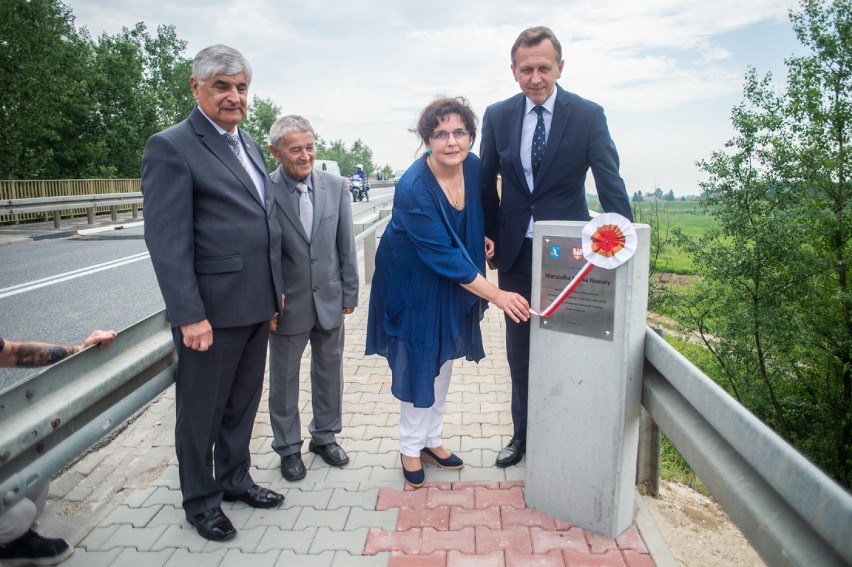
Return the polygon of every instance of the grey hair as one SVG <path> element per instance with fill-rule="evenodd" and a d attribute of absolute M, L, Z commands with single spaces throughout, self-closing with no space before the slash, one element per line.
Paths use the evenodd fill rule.
<path fill-rule="evenodd" d="M 315 137 L 315 132 L 309 121 L 302 116 L 294 115 L 288 115 L 278 119 L 271 127 L 268 137 L 268 143 L 275 148 L 279 148 L 279 144 L 286 134 L 292 132 L 296 132 L 300 133 L 309 132 Z"/>
<path fill-rule="evenodd" d="M 239 51 L 227 46 L 219 44 L 203 48 L 195 57 L 192 64 L 192 74 L 201 85 L 211 77 L 219 74 L 230 76 L 245 72 L 247 83 L 251 84 L 252 70 L 249 62 Z"/>

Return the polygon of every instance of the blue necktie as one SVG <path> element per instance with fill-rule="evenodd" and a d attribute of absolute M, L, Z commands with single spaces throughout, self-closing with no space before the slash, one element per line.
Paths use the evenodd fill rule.
<path fill-rule="evenodd" d="M 531 155 L 531 168 L 534 181 L 538 174 L 545 148 L 545 128 L 543 116 L 544 107 L 536 105 L 533 109 L 537 115 L 537 120 L 532 140 Z"/>

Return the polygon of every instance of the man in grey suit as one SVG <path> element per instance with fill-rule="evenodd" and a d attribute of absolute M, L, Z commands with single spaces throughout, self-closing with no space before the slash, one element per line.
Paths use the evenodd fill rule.
<path fill-rule="evenodd" d="M 350 459 L 334 437 L 342 430 L 344 315 L 351 314 L 357 304 L 359 279 L 347 180 L 339 176 L 313 169 L 315 159 L 314 132 L 309 122 L 300 116 L 286 116 L 276 121 L 269 133 L 269 149 L 280 165 L 271 175 L 272 188 L 282 232 L 281 258 L 283 286 L 283 310 L 275 332 L 270 335 L 270 417 L 274 437 L 272 447 L 281 456 L 281 470 L 284 478 L 292 482 L 304 478 L 307 472 L 301 457 L 302 440 L 299 407 L 300 363 L 308 341 L 311 345 L 311 386 L 313 417 L 308 427 L 311 438 L 309 449 L 331 466 L 344 466 Z"/>
<path fill-rule="evenodd" d="M 251 66 L 238 51 L 218 44 L 200 51 L 193 61 L 190 85 L 198 104 L 187 119 L 149 138 L 143 157 L 141 186 L 144 197 L 145 237 L 172 329 L 177 352 L 175 442 L 185 514 L 201 536 L 213 540 L 231 539 L 237 532 L 220 507 L 221 500 L 239 500 L 259 509 L 280 505 L 283 496 L 255 484 L 250 475 L 250 438 L 261 395 L 270 322 L 280 310 L 280 233 L 260 146 L 237 125 L 246 115 Z"/>
<path fill-rule="evenodd" d="M 511 70 L 523 93 L 487 107 L 483 120 L 480 153 L 483 168 L 482 189 L 486 239 L 494 242 L 494 255 L 490 263 L 498 268 L 499 288 L 518 293 L 531 301 L 533 222 L 539 220 L 571 220 L 586 221 L 590 219 L 585 197 L 585 181 L 588 170 L 592 171 L 601 205 L 606 212 L 616 212 L 632 220 L 629 200 L 624 183 L 619 174 L 619 159 L 601 107 L 561 88 L 557 83 L 564 65 L 560 43 L 550 28 L 539 26 L 522 31 L 511 49 Z M 517 464 L 524 455 L 526 441 L 530 322 L 516 323 L 506 316 L 506 346 L 512 381 L 513 438 L 498 455 L 496 465 L 502 467 Z M 502 192 L 498 194 L 497 175 L 502 179 Z"/>

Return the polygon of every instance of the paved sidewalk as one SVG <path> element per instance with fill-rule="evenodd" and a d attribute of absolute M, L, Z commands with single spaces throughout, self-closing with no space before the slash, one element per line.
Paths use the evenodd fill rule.
<path fill-rule="evenodd" d="M 390 393 L 390 373 L 383 358 L 363 356 L 369 287 L 362 282 L 359 308 L 347 318 L 343 433 L 337 438 L 352 458 L 345 468 L 330 467 L 303 446 L 303 457 L 308 468 L 306 479 L 291 484 L 281 478 L 278 456 L 272 451 L 266 390 L 256 422 L 251 449 L 254 481 L 287 495 L 279 510 L 255 510 L 241 503 L 222 503 L 238 531 L 237 537 L 221 544 L 202 539 L 186 521 L 182 510 L 174 448 L 174 393 L 171 387 L 110 441 L 95 449 L 54 480 L 39 532 L 68 538 L 77 550 L 63 565 L 69 567 L 126 566 L 386 566 L 518 566 L 527 565 L 654 566 L 655 526 L 642 521 L 616 539 L 606 538 L 524 507 L 524 464 L 504 469 L 493 466 L 498 450 L 511 439 L 510 382 L 505 356 L 502 314 L 490 307 L 482 324 L 486 357 L 479 365 L 457 360 L 446 408 L 444 444 L 464 459 L 466 467 L 451 472 L 426 464 L 426 484 L 418 490 L 405 489 L 397 448 L 399 405 Z M 303 430 L 311 417 L 309 382 L 303 382 L 301 396 Z M 302 377 L 308 378 L 308 357 L 302 365 Z"/>

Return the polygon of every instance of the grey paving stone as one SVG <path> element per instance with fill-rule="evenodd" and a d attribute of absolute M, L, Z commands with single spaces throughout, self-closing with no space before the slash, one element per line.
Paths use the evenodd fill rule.
<path fill-rule="evenodd" d="M 154 516 L 148 524 L 148 527 L 152 527 L 164 525 L 190 526 L 186 520 L 185 511 L 181 508 L 169 505 L 159 506 L 158 513 Z"/>
<path fill-rule="evenodd" d="M 335 551 L 327 551 L 320 554 L 306 555 L 308 554 L 299 554 L 289 550 L 282 550 L 275 567 L 331 567 L 334 562 Z"/>
<path fill-rule="evenodd" d="M 307 490 L 295 489 L 289 491 L 281 508 L 307 507 L 311 507 L 315 509 L 327 509 L 328 505 L 333 493 L 333 489 Z"/>
<path fill-rule="evenodd" d="M 270 550 L 289 550 L 296 553 L 306 554 L 310 549 L 317 532 L 317 528 L 309 528 L 300 531 L 294 530 L 285 530 L 275 527 L 268 527 L 255 550 L 256 553 L 264 553 Z"/>
<path fill-rule="evenodd" d="M 378 466 L 389 468 L 394 466 L 398 461 L 398 456 L 392 453 L 376 453 L 354 452 L 349 455 L 354 455 L 353 464 L 354 468 L 364 468 Z"/>
<path fill-rule="evenodd" d="M 108 539 L 116 532 L 119 527 L 118 525 L 113 525 L 115 526 L 103 527 L 98 526 L 94 528 L 78 545 L 79 548 L 83 548 L 89 551 L 101 551 L 107 549 L 105 545 Z"/>
<path fill-rule="evenodd" d="M 172 555 L 163 567 L 212 567 L 219 566 L 227 553 L 227 549 L 220 549 L 210 552 L 196 553 L 192 553 L 184 549 L 177 549 Z"/>
<path fill-rule="evenodd" d="M 235 549 L 240 550 L 245 553 L 253 553 L 257 552 L 262 553 L 269 551 L 268 549 L 260 551 L 256 550 L 267 529 L 266 527 L 256 527 L 249 529 L 238 529 L 237 536 L 229 540 L 220 542 L 212 541 L 205 541 L 203 551 L 208 552 L 220 549 Z"/>
<path fill-rule="evenodd" d="M 360 482 L 368 479 L 371 477 L 371 473 L 374 467 L 368 467 L 358 468 L 351 466 L 347 466 L 342 468 L 334 467 L 330 467 L 326 477 L 325 482 L 329 483 L 338 482 Z"/>
<path fill-rule="evenodd" d="M 399 508 L 384 511 L 366 510 L 362 508 L 351 508 L 345 526 L 345 530 L 355 530 L 361 528 L 380 528 L 386 531 L 395 531 L 399 514 Z"/>
<path fill-rule="evenodd" d="M 147 499 L 153 494 L 156 489 L 156 486 L 150 486 L 143 489 L 132 492 L 124 502 L 124 505 L 133 508 L 142 507 Z"/>
<path fill-rule="evenodd" d="M 226 554 L 219 567 L 243 567 L 247 566 L 256 567 L 273 567 L 277 564 L 280 554 L 279 550 L 271 550 L 263 554 L 253 553 L 245 553 L 235 549 L 230 549 Z M 292 564 L 292 567 L 294 567 L 298 564 Z"/>
<path fill-rule="evenodd" d="M 158 486 L 155 490 L 144 503 L 143 506 L 165 505 L 169 505 L 177 507 L 182 507 L 182 495 L 180 491 L 163 486 Z"/>
<path fill-rule="evenodd" d="M 334 557 L 333 567 L 374 567 L 385 566 L 389 563 L 390 554 L 386 552 L 379 553 L 373 556 L 354 555 L 344 551 L 336 551 Z"/>
<path fill-rule="evenodd" d="M 175 552 L 174 548 L 154 552 L 150 551 L 145 552 L 141 552 L 131 548 L 125 548 L 111 564 L 111 567 L 160 567 L 164 566 Z M 65 567 L 66 563 L 62 563 L 63 567 Z"/>
<path fill-rule="evenodd" d="M 123 504 L 111 512 L 105 519 L 100 522 L 100 526 L 107 526 L 115 524 L 129 524 L 135 527 L 145 527 L 160 510 L 162 506 L 154 506 L 143 508 L 132 508 Z"/>
<path fill-rule="evenodd" d="M 359 507 L 368 510 L 374 510 L 378 499 L 379 489 L 355 490 L 350 490 L 339 488 L 332 490 L 332 495 L 327 505 L 327 509 L 333 510 L 342 507 Z"/>
<path fill-rule="evenodd" d="M 506 480 L 505 469 L 493 466 L 481 468 L 467 467 L 460 470 L 459 481 L 492 481 L 501 482 Z"/>
<path fill-rule="evenodd" d="M 122 550 L 118 549 L 107 551 L 91 551 L 77 548 L 71 557 L 62 562 L 62 567 L 111 567 L 114 563 L 117 557 L 121 554 Z"/>
<path fill-rule="evenodd" d="M 68 471 L 52 481 L 49 488 L 49 494 L 51 498 L 64 499 L 68 493 L 80 483 L 85 476 L 79 472 L 73 471 Z"/>
<path fill-rule="evenodd" d="M 346 523 L 350 509 L 348 508 L 339 508 L 335 510 L 318 510 L 308 507 L 302 508 L 293 530 L 302 530 L 311 527 L 326 527 L 335 530 L 342 530 Z"/>
<path fill-rule="evenodd" d="M 134 528 L 128 525 L 119 525 L 113 534 L 108 537 L 101 547 L 102 550 L 107 550 L 118 547 L 134 547 L 140 551 L 145 551 L 152 550 L 152 547 L 165 531 L 165 527 L 161 526 L 146 528 Z"/>
<path fill-rule="evenodd" d="M 183 526 L 179 525 L 170 525 L 166 526 L 162 534 L 153 544 L 149 550 L 153 551 L 185 549 L 195 552 L 201 552 L 205 550 L 206 540 L 196 533 L 196 529 L 185 522 Z"/>
<path fill-rule="evenodd" d="M 362 528 L 354 530 L 338 531 L 334 531 L 325 527 L 319 528 L 310 546 L 310 553 L 320 553 L 326 550 L 336 550 L 345 551 L 353 555 L 360 555 L 364 549 L 368 532 L 368 528 Z"/>
<path fill-rule="evenodd" d="M 253 511 L 245 523 L 244 527 L 248 529 L 259 527 L 267 527 L 274 526 L 283 529 L 289 530 L 293 528 L 302 509 L 301 507 L 295 507 L 293 508 L 265 509 L 257 509 Z"/>

